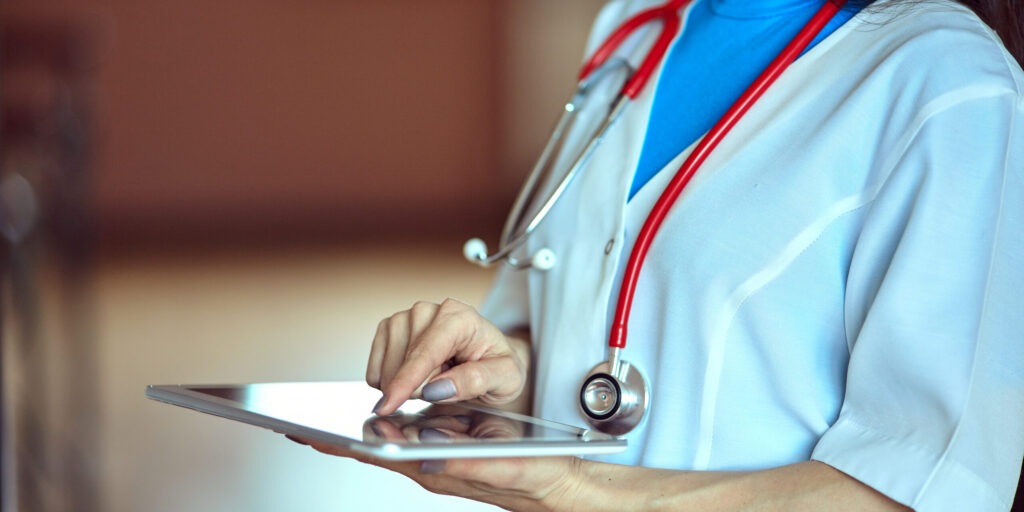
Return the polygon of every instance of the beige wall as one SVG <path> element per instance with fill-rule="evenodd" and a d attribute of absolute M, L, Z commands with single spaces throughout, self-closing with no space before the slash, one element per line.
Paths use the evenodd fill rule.
<path fill-rule="evenodd" d="M 530 169 L 554 125 L 564 103 L 572 94 L 590 24 L 605 1 L 599 0 L 511 0 L 503 3 L 503 20 L 500 44 L 501 57 L 499 70 L 498 92 L 502 105 L 497 149 L 500 155 L 502 179 L 501 186 L 505 189 L 519 187 L 524 173 Z"/>
<path fill-rule="evenodd" d="M 570 88 L 586 30 L 601 0 L 538 0 L 251 1 L 25 0 L 9 0 L 3 4 L 3 16 L 9 21 L 68 19 L 89 27 L 97 37 L 97 146 L 94 190 L 103 235 L 115 239 L 198 239 L 254 235 L 272 240 L 307 236 L 333 238 L 368 231 L 402 236 L 426 231 L 452 233 L 491 227 L 503 215 L 511 193 L 551 127 L 558 106 Z"/>
<path fill-rule="evenodd" d="M 79 446 L 102 510 L 343 510 L 348 509 L 493 510 L 470 502 L 428 495 L 404 479 L 345 460 L 323 457 L 272 434 L 149 402 L 141 394 L 146 383 L 181 382 L 359 379 L 375 322 L 419 299 L 440 300 L 449 295 L 478 303 L 491 276 L 460 261 L 458 244 L 397 243 L 385 249 L 357 247 L 349 242 L 375 235 L 401 239 L 497 234 L 511 195 L 534 158 L 572 84 L 587 28 L 603 0 L 173 0 L 4 0 L 0 5 L 2 23 L 74 23 L 94 33 L 95 139 L 92 191 L 103 239 L 113 247 L 184 248 L 186 256 L 122 254 L 102 259 L 95 279 L 95 364 L 73 358 L 52 338 L 44 358 L 56 368 L 88 366 L 97 382 L 52 372 L 42 375 L 53 394 L 71 387 L 97 390 L 98 409 L 87 419 L 67 408 L 40 427 L 65 444 L 48 444 L 44 470 L 65 469 L 63 445 Z M 341 242 L 327 252 L 284 250 L 281 257 L 234 247 L 212 259 L 194 246 L 227 240 L 281 245 L 306 240 Z M 67 478 L 47 474 L 41 481 L 54 510 L 75 510 L 73 490 L 58 488 Z M 49 301 L 45 325 L 56 325 L 62 315 Z"/>

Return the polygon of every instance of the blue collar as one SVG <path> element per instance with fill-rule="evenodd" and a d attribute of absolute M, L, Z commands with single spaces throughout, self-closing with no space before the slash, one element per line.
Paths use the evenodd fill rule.
<path fill-rule="evenodd" d="M 712 11 L 717 15 L 733 18 L 762 18 L 778 16 L 797 11 L 806 10 L 822 2 L 822 0 L 708 0 Z"/>

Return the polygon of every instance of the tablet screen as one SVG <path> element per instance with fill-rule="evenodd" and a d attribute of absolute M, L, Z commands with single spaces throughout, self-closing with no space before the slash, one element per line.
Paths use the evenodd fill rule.
<path fill-rule="evenodd" d="M 370 412 L 382 393 L 360 382 L 327 382 L 323 383 L 276 383 L 221 386 L 150 386 L 146 393 L 152 398 L 287 433 L 311 438 L 389 458 L 475 457 L 607 453 L 624 450 L 625 442 L 603 434 L 507 412 L 466 405 L 433 404 L 418 400 L 409 400 L 392 416 L 377 416 Z"/>

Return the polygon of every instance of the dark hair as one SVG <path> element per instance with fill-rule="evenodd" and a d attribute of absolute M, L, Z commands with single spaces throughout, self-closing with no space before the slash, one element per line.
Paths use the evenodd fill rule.
<path fill-rule="evenodd" d="M 1024 0 L 952 0 L 970 9 L 985 23 L 996 32 L 1004 45 L 1020 66 L 1024 67 L 1024 4 Z M 854 9 L 868 8 L 876 6 L 880 9 L 890 7 L 896 4 L 912 6 L 926 3 L 930 0 L 847 0 L 846 5 Z"/>
<path fill-rule="evenodd" d="M 1022 67 L 1024 64 L 1024 4 L 1019 0 L 956 0 L 976 13 L 980 19 L 990 26 L 1000 37 L 1004 45 Z"/>

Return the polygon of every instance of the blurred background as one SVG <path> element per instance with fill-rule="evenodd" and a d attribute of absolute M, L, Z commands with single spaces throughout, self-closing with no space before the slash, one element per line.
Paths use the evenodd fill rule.
<path fill-rule="evenodd" d="M 0 225 L 3 241 L 0 305 L 2 328 L 2 510 L 7 511 L 354 510 L 403 508 L 459 510 L 489 509 L 460 499 L 434 496 L 382 470 L 320 455 L 268 432 L 152 402 L 143 397 L 146 384 L 359 379 L 377 321 L 422 299 L 457 297 L 478 305 L 492 276 L 461 261 L 461 242 L 472 235 L 494 241 L 513 195 L 544 141 L 573 83 L 587 31 L 603 0 L 307 0 L 303 1 L 1 0 L 0 7 Z"/>

